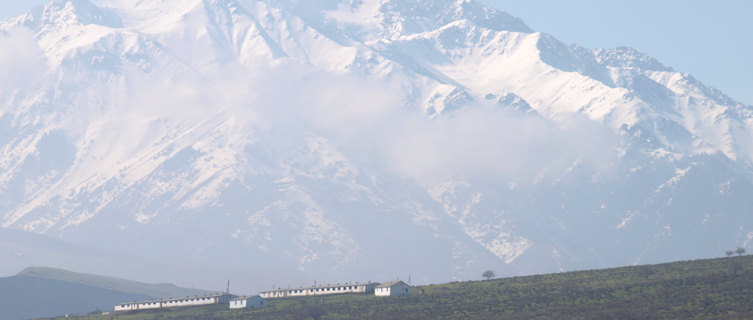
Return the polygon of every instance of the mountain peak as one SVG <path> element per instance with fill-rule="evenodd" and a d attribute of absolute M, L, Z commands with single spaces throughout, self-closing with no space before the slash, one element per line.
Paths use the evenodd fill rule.
<path fill-rule="evenodd" d="M 636 68 L 644 70 L 659 71 L 673 71 L 671 68 L 664 65 L 649 55 L 627 46 L 622 46 L 612 49 L 599 49 L 595 50 L 596 59 L 602 64 L 609 67 Z"/>
<path fill-rule="evenodd" d="M 55 0 L 44 6 L 41 17 L 43 22 L 59 22 L 64 21 L 68 23 L 76 23 L 84 25 L 88 25 L 93 24 L 116 28 L 123 27 L 123 23 L 116 13 L 96 6 L 87 0 Z"/>
<path fill-rule="evenodd" d="M 349 8 L 351 12 L 362 17 L 377 18 L 381 34 L 390 38 L 427 32 L 458 20 L 467 20 L 473 24 L 485 28 L 498 31 L 504 30 L 529 33 L 533 31 L 520 19 L 474 0 L 434 0 L 430 1 L 408 0 L 367 0 L 356 2 L 349 1 L 344 7 Z M 330 6 L 329 10 L 335 9 Z"/>
<path fill-rule="evenodd" d="M 16 274 L 18 276 L 24 275 L 28 275 L 35 276 L 39 274 L 47 274 L 50 272 L 54 272 L 65 271 L 61 269 L 45 267 L 32 266 L 23 269 Z"/>
<path fill-rule="evenodd" d="M 455 4 L 456 8 L 454 16 L 455 20 L 466 19 L 472 22 L 478 26 L 498 31 L 508 31 L 528 33 L 534 32 L 522 20 L 507 13 L 496 9 L 473 0 L 458 0 Z"/>
<path fill-rule="evenodd" d="M 198 263 L 226 262 L 228 267 L 257 268 L 259 260 L 295 277 L 331 275 L 335 277 L 389 276 L 409 267 L 430 282 L 451 276 L 464 280 L 490 265 L 507 266 L 506 273 L 552 272 L 556 270 L 662 260 L 670 250 L 682 259 L 714 254 L 753 230 L 739 228 L 753 206 L 751 176 L 736 158 L 753 157 L 751 138 L 753 113 L 725 99 L 690 76 L 676 72 L 632 48 L 593 50 L 566 44 L 545 33 L 533 33 L 520 19 L 472 0 L 57 0 L 1 27 L 26 22 L 35 35 L 27 37 L 47 56 L 44 80 L 14 92 L 0 85 L 0 224 L 5 227 L 50 234 L 79 243 L 92 243 L 133 256 L 189 257 Z M 402 265 L 384 268 L 371 262 L 400 256 Z M 375 229 L 394 231 L 394 237 L 374 238 Z M 700 240 L 724 234 L 717 243 Z M 11 77 L 30 69 L 18 67 Z M 257 276 L 260 285 L 272 280 Z"/>

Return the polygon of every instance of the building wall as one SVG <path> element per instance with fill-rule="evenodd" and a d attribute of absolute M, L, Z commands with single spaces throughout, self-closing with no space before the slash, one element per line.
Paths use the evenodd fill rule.
<path fill-rule="evenodd" d="M 376 290 L 374 289 L 380 284 L 378 283 L 370 283 L 365 285 L 363 293 L 372 293 Z"/>
<path fill-rule="evenodd" d="M 136 304 L 132 304 L 128 303 L 129 304 L 124 304 L 116 305 L 114 309 L 114 311 L 127 311 L 136 310 L 137 306 Z"/>
<path fill-rule="evenodd" d="M 255 309 L 260 308 L 265 308 L 269 306 L 267 301 L 260 297 L 258 296 L 248 300 L 248 306 Z"/>
<path fill-rule="evenodd" d="M 235 309 L 248 308 L 253 309 L 264 308 L 268 306 L 268 302 L 259 296 L 251 297 L 250 298 L 230 300 L 229 304 L 229 309 Z"/>
<path fill-rule="evenodd" d="M 138 308 L 139 310 L 150 309 L 157 309 L 162 307 L 162 302 L 156 301 L 152 302 L 146 302 L 138 303 L 137 309 Z"/>
<path fill-rule="evenodd" d="M 186 298 L 170 300 L 163 303 L 164 307 L 173 307 L 192 306 L 207 305 L 212 304 L 219 303 L 218 297 L 188 297 Z"/>
<path fill-rule="evenodd" d="M 164 300 L 145 301 L 115 305 L 114 311 L 124 311 L 143 310 L 173 307 L 195 306 L 206 305 L 221 303 L 227 303 L 231 300 L 231 295 L 221 295 L 217 296 L 188 297 Z"/>
<path fill-rule="evenodd" d="M 408 295 L 412 294 L 412 288 L 408 285 L 402 282 L 400 282 L 388 287 L 379 287 L 375 289 L 375 296 L 397 296 Z"/>
<path fill-rule="evenodd" d="M 234 300 L 230 301 L 229 306 L 230 309 L 239 309 L 246 308 L 247 304 L 247 300 L 245 299 L 242 299 L 238 300 Z"/>
<path fill-rule="evenodd" d="M 412 287 L 404 283 L 399 283 L 401 284 L 398 284 L 397 288 L 392 287 L 394 288 L 391 290 L 391 295 L 394 296 L 411 295 L 412 293 Z"/>

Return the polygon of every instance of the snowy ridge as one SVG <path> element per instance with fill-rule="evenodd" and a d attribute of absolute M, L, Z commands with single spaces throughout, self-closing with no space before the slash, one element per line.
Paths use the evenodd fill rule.
<path fill-rule="evenodd" d="M 139 255 L 170 256 L 244 269 L 258 261 L 269 261 L 266 265 L 307 278 L 347 281 L 368 274 L 390 278 L 405 273 L 421 274 L 419 281 L 466 279 L 496 265 L 507 275 L 711 256 L 749 240 L 753 228 L 744 209 L 753 206 L 753 109 L 629 47 L 593 50 L 561 42 L 546 33 L 535 32 L 514 16 L 471 0 L 367 0 L 361 1 L 189 0 L 172 1 L 56 0 L 23 16 L 0 22 L 0 44 L 19 54 L 0 55 L 0 105 L 0 222 L 4 228 L 20 229 Z M 388 258 L 403 260 L 402 266 L 378 267 L 371 262 Z M 244 251 L 242 256 L 232 255 L 234 247 Z"/>

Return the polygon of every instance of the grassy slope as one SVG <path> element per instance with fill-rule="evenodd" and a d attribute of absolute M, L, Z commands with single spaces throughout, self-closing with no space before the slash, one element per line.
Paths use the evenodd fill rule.
<path fill-rule="evenodd" d="M 369 295 L 348 294 L 321 298 L 308 298 L 272 300 L 270 308 L 262 310 L 228 310 L 226 306 L 215 306 L 124 314 L 119 314 L 114 318 L 123 320 L 162 319 L 365 319 L 641 319 L 753 319 L 753 256 L 679 262 L 656 265 L 607 269 L 470 282 L 458 282 L 414 288 L 414 295 L 407 297 L 379 298 Z M 110 316 L 93 316 L 82 319 L 110 319 Z"/>
<path fill-rule="evenodd" d="M 94 287 L 122 292 L 126 293 L 142 295 L 159 298 L 164 297 L 175 297 L 190 296 L 208 293 L 207 291 L 196 289 L 183 288 L 170 284 L 149 284 L 110 277 L 78 273 L 61 269 L 41 267 L 31 267 L 25 269 L 18 273 L 19 276 L 24 276 L 55 280 L 81 284 Z"/>

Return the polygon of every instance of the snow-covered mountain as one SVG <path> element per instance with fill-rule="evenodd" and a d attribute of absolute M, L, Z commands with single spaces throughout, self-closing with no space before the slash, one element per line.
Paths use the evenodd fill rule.
<path fill-rule="evenodd" d="M 334 281 L 390 279 L 410 274 L 418 282 L 476 278 L 488 268 L 503 276 L 715 256 L 753 240 L 753 109 L 629 47 L 593 50 L 565 43 L 529 28 L 519 19 L 474 0 L 170 0 L 56 0 L 26 15 L 0 22 L 0 222 L 4 228 L 18 229 L 135 256 L 171 258 L 245 270 L 257 289 L 290 279 L 269 279 L 269 274 L 289 274 L 291 278 Z"/>

